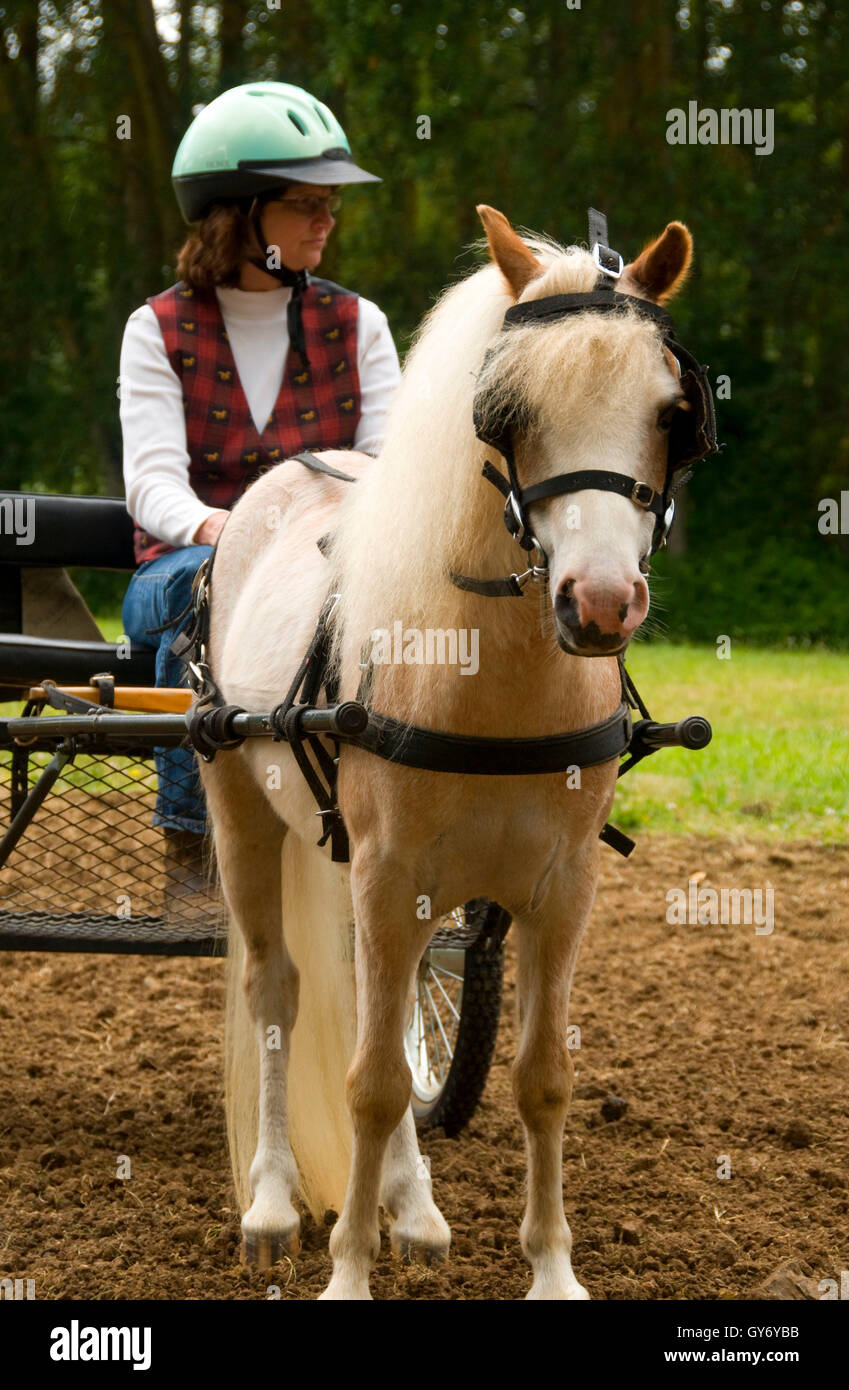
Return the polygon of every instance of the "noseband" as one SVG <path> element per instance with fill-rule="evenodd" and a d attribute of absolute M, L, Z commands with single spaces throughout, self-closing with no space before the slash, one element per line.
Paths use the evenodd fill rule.
<path fill-rule="evenodd" d="M 630 310 L 663 327 L 663 344 L 676 358 L 681 369 L 680 387 L 691 408 L 693 419 L 687 426 L 671 430 L 666 480 L 662 492 L 628 475 L 606 470 L 583 470 L 560 474 L 523 489 L 515 465 L 511 421 L 503 411 L 493 410 L 488 392 L 479 389 L 474 399 L 473 413 L 476 436 L 504 456 L 508 478 L 488 460 L 481 472 L 505 497 L 504 521 L 508 531 L 524 550 L 539 552 L 539 562 L 522 573 L 491 580 L 479 580 L 452 572 L 450 577 L 455 586 L 486 596 L 522 596 L 527 581 L 547 579 L 548 560 L 533 531 L 527 512 L 530 505 L 548 498 L 587 490 L 606 491 L 625 497 L 641 510 L 654 514 L 655 522 L 650 555 L 665 545 L 675 512 L 674 494 L 689 475 L 689 470 L 676 479 L 675 473 L 717 450 L 714 401 L 706 368 L 676 340 L 673 318 L 657 304 L 616 291 L 611 284 L 622 273 L 622 258 L 607 245 L 607 225 L 605 216 L 590 208 L 590 234 L 593 244 L 593 257 L 600 272 L 598 283 L 591 292 L 559 294 L 514 305 L 504 315 L 502 333 L 519 326 L 557 321 L 574 312 L 622 313 Z M 495 349 L 490 349 L 483 361 L 485 367 Z"/>

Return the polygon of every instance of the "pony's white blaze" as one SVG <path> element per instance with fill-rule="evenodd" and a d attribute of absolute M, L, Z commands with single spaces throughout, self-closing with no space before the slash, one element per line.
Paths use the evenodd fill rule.
<path fill-rule="evenodd" d="M 657 329 L 633 313 L 616 323 L 588 312 L 559 324 L 525 329 L 521 355 L 510 353 L 512 331 L 492 371 L 495 392 L 519 398 L 530 422 L 526 437 L 517 443 L 517 466 L 523 487 L 570 472 L 597 471 L 618 473 L 662 491 L 666 474 L 666 438 L 658 428 L 658 419 L 677 392 L 677 379 L 659 343 Z M 565 650 L 591 656 L 619 651 L 647 615 L 650 595 L 639 565 L 651 548 L 656 517 L 627 498 L 608 491 L 584 490 L 532 503 L 529 522 L 547 557 L 558 633 Z"/>
<path fill-rule="evenodd" d="M 617 760 L 583 770 L 579 790 L 560 776 L 464 776 L 399 767 L 352 746 L 341 749 L 337 795 L 351 841 L 350 878 L 318 858 L 315 809 L 289 748 L 255 739 L 202 765 L 226 901 L 244 946 L 232 984 L 228 1041 L 228 1121 L 247 1257 L 264 1266 L 297 1247 L 297 1177 L 316 1217 L 346 1197 L 329 1242 L 335 1268 L 326 1298 L 364 1299 L 380 1243 L 379 1204 L 389 1213 L 393 1250 L 443 1258 L 451 1237 L 419 1162 L 403 1041 L 418 962 L 441 915 L 484 894 L 511 913 L 517 939 L 521 1037 L 513 1071 L 514 1090 L 527 1141 L 528 1197 L 519 1239 L 535 1274 L 530 1298 L 579 1299 L 587 1296 L 571 1269 L 571 1235 L 562 1204 L 562 1136 L 571 1088 L 571 1056 L 566 1045 L 570 979 L 597 885 L 600 831 L 617 785 Z M 340 592 L 334 653 L 342 699 L 357 693 L 362 647 L 376 629 L 478 629 L 481 670 L 471 681 L 457 667 L 384 664 L 376 669 L 372 705 L 387 716 L 456 734 L 530 738 L 583 728 L 613 715 L 621 699 L 618 662 L 560 652 L 534 601 L 485 598 L 452 585 L 448 572 L 502 576 L 521 564 L 494 489 L 480 478 L 486 451 L 473 435 L 475 377 L 512 301 L 592 289 L 598 272 L 588 253 L 537 240 L 521 243 L 500 213 L 481 211 L 495 261 L 447 292 L 429 316 L 408 359 L 380 459 L 352 464 L 361 476 L 354 488 L 285 463 L 248 489 L 221 535 L 215 564 L 209 657 L 224 699 L 262 710 L 289 688 L 331 583 Z M 504 333 L 492 381 L 534 420 L 537 443 L 517 459 L 531 484 L 563 467 L 617 468 L 660 487 L 661 443 L 651 444 L 650 423 L 669 382 L 654 326 L 629 313 L 598 323 L 581 313 L 568 322 Z M 552 559 L 554 604 L 568 588 L 580 628 L 616 640 L 638 623 L 648 598 L 638 565 L 650 542 L 649 520 L 623 498 L 588 494 L 549 501 L 532 520 Z M 685 230 L 676 225 L 634 263 L 658 298 L 680 277 Z M 350 946 L 351 911 L 356 927 L 356 997 Z M 582 526 L 568 526 L 568 504 L 581 503 Z M 333 528 L 329 565 L 315 543 Z M 418 916 L 422 893 L 430 899 L 430 920 Z M 330 454 L 327 461 L 349 471 L 345 455 Z"/>
<path fill-rule="evenodd" d="M 650 549 L 654 517 L 638 510 L 629 500 L 610 493 L 584 491 L 547 501 L 545 517 L 534 518 L 534 531 L 549 559 L 551 592 L 558 632 L 566 649 L 583 654 L 619 650 L 646 617 L 649 607 L 649 591 L 638 564 Z"/>

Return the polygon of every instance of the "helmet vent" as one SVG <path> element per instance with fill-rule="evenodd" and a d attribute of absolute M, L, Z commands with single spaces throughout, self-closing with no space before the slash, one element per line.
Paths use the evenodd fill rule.
<path fill-rule="evenodd" d="M 296 114 L 289 110 L 288 114 L 290 120 L 299 132 L 302 135 L 306 136 L 307 130 L 303 122 Z"/>
<path fill-rule="evenodd" d="M 317 115 L 324 125 L 326 129 L 330 132 L 331 128 L 326 118 L 320 108 L 316 104 L 314 108 Z"/>

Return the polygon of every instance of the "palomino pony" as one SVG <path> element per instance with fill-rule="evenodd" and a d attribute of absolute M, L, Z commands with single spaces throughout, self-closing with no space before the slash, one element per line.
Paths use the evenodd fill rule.
<path fill-rule="evenodd" d="M 379 1206 L 388 1213 L 393 1251 L 424 1259 L 446 1257 L 451 1237 L 418 1149 L 403 1042 L 418 963 L 440 918 L 460 903 L 485 896 L 504 906 L 516 924 L 521 1039 L 513 1071 L 514 1093 L 526 1135 L 529 1190 L 519 1238 L 534 1273 L 530 1299 L 586 1299 L 574 1272 L 562 1188 L 562 1136 L 572 1086 L 566 1017 L 573 969 L 596 892 L 602 827 L 614 797 L 618 759 L 584 769 L 579 781 L 558 775 L 483 776 L 414 769 L 343 745 L 338 770 L 338 801 L 350 838 L 350 871 L 317 847 L 316 806 L 287 745 L 251 739 L 202 767 L 223 889 L 234 927 L 227 1046 L 228 1121 L 246 1259 L 264 1268 L 299 1245 L 298 1186 L 319 1221 L 329 1206 L 342 1211 L 329 1239 L 334 1271 L 323 1299 L 366 1299 L 380 1244 Z M 645 572 L 656 518 L 627 496 L 588 490 L 533 503 L 533 531 L 548 558 L 550 597 L 496 600 L 455 586 L 450 572 L 486 577 L 514 571 L 518 551 L 500 522 L 501 506 L 480 472 L 487 452 L 474 434 L 473 403 L 478 376 L 515 425 L 515 466 L 525 488 L 569 469 L 614 470 L 664 492 L 670 419 L 682 402 L 677 366 L 648 314 L 582 312 L 498 334 L 506 310 L 514 303 L 595 289 L 600 269 L 586 250 L 518 236 L 500 212 L 481 206 L 492 261 L 447 291 L 428 316 L 409 355 L 379 460 L 335 451 L 319 457 L 358 478 L 354 487 L 288 461 L 258 480 L 234 509 L 216 552 L 209 658 L 224 698 L 252 710 L 268 709 L 289 687 L 331 586 L 339 595 L 333 623 L 340 699 L 358 695 L 363 648 L 379 630 L 478 630 L 480 666 L 473 680 L 457 665 L 375 664 L 370 707 L 414 725 L 461 735 L 527 738 L 577 730 L 608 718 L 622 698 L 617 658 L 650 607 Z M 673 222 L 623 273 L 616 288 L 654 305 L 668 300 L 688 271 L 692 242 L 686 227 Z M 331 550 L 315 543 L 332 530 Z"/>

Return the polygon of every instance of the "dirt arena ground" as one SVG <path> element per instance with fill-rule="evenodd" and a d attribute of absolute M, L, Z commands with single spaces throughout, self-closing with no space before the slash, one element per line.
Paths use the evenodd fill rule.
<path fill-rule="evenodd" d="M 573 1231 L 575 1269 L 595 1299 L 725 1299 L 776 1296 L 776 1288 L 815 1298 L 817 1282 L 849 1268 L 849 849 L 643 837 L 629 864 L 605 850 L 602 886 L 577 973 L 572 1018 L 582 1028 L 573 1104 L 564 1144 L 565 1206 Z M 238 1265 L 238 1223 L 229 1185 L 220 1085 L 223 966 L 216 961 L 10 954 L 0 957 L 0 1276 L 32 1278 L 39 1299 L 262 1299 L 276 1282 L 284 1299 L 314 1299 L 329 1276 L 328 1228 L 306 1220 L 299 1260 L 262 1276 Z M 379 1299 L 512 1299 L 524 1297 L 531 1279 L 518 1244 L 525 1167 L 521 1134 L 512 1102 L 509 1069 L 515 1046 L 513 960 L 510 953 L 500 1041 L 482 1106 L 466 1132 L 452 1141 L 436 1130 L 424 1135 L 438 1201 L 453 1230 L 451 1260 L 435 1270 L 396 1263 L 385 1242 L 372 1287 Z M 665 892 L 694 878 L 703 886 L 774 887 L 775 932 L 758 936 L 753 926 L 668 925 Z M 601 1110 L 610 1095 L 628 1103 L 620 1119 L 605 1120 Z M 789 1287 L 768 1281 L 789 1260 L 796 1271 Z M 121 1154 L 132 1162 L 129 1180 L 116 1176 Z M 722 1155 L 730 1158 L 730 1178 L 717 1177 Z"/>

